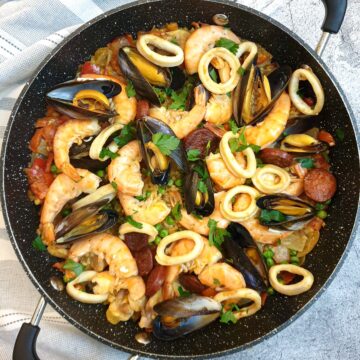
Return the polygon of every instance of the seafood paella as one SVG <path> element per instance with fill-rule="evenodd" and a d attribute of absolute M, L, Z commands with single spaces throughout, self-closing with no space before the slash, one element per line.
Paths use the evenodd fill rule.
<path fill-rule="evenodd" d="M 306 64 L 292 70 L 285 59 L 276 59 L 260 44 L 248 41 L 232 31 L 225 15 L 218 14 L 213 17 L 214 24 L 193 23 L 187 28 L 171 23 L 132 35 L 125 33 L 94 53 L 90 59 L 79 65 L 73 79 L 49 89 L 46 94 L 47 108 L 45 116 L 35 121 L 35 131 L 29 145 L 32 155 L 26 173 L 29 184 L 29 198 L 39 207 L 40 221 L 37 235 L 32 245 L 37 251 L 48 251 L 60 276 L 50 278 L 52 286 L 59 290 L 64 289 L 73 300 L 89 304 L 104 304 L 104 315 L 111 326 L 123 321 L 134 321 L 143 331 L 137 335 L 138 342 L 147 343 L 152 335 L 161 340 L 173 340 L 216 321 L 231 325 L 260 311 L 269 296 L 299 296 L 311 288 L 317 276 L 306 269 L 306 257 L 317 244 L 336 190 L 336 179 L 331 171 L 330 150 L 336 139 L 326 130 L 316 126 L 316 118 L 325 104 L 324 90 L 315 73 Z"/>

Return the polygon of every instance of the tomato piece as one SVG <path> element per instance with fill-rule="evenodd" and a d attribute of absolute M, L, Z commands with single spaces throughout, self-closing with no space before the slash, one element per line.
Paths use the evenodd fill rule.
<path fill-rule="evenodd" d="M 101 72 L 99 67 L 94 64 L 93 64 L 89 61 L 88 61 L 83 64 L 80 75 L 81 76 L 85 74 L 100 74 Z"/>
<path fill-rule="evenodd" d="M 29 147 L 32 152 L 37 152 L 37 150 L 40 144 L 43 134 L 43 129 L 37 129 L 34 134 L 30 141 Z"/>
<path fill-rule="evenodd" d="M 297 275 L 286 271 L 282 271 L 280 274 L 281 279 L 282 279 L 284 284 L 286 285 L 290 284 L 293 280 L 295 277 Z"/>
<path fill-rule="evenodd" d="M 43 170 L 45 170 L 46 165 L 46 161 L 43 159 L 39 157 L 38 157 L 34 159 L 33 163 L 33 167 L 38 167 L 42 169 Z"/>
<path fill-rule="evenodd" d="M 52 153 L 51 151 L 48 155 L 48 157 L 46 161 L 45 172 L 47 173 L 51 173 L 51 167 L 54 157 L 53 151 Z"/>
<path fill-rule="evenodd" d="M 335 145 L 335 141 L 333 136 L 328 132 L 324 130 L 320 130 L 318 134 L 317 140 L 325 142 L 329 144 L 329 146 L 333 146 Z"/>
<path fill-rule="evenodd" d="M 307 105 L 311 107 L 314 106 L 314 102 L 315 103 L 313 99 L 309 97 L 304 97 L 303 100 Z"/>
<path fill-rule="evenodd" d="M 261 299 L 261 303 L 263 307 L 264 306 L 266 302 L 268 296 L 267 292 L 263 291 L 265 292 L 262 292 L 260 295 Z"/>

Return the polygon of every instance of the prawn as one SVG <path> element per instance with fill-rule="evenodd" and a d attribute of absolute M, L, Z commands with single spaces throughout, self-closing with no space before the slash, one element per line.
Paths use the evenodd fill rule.
<path fill-rule="evenodd" d="M 196 30 L 190 35 L 185 44 L 184 55 L 185 67 L 188 74 L 193 74 L 198 72 L 198 66 L 202 55 L 215 46 L 215 42 L 221 38 L 225 38 L 233 41 L 238 44 L 240 43 L 240 39 L 229 29 L 220 26 L 212 25 L 204 25 Z"/>
<path fill-rule="evenodd" d="M 59 126 L 55 134 L 53 147 L 54 151 L 54 161 L 56 166 L 65 174 L 75 181 L 80 181 L 81 177 L 77 170 L 70 163 L 69 150 L 74 143 L 81 144 L 82 140 L 83 139 L 90 136 L 96 135 L 100 132 L 101 128 L 97 120 L 81 119 L 73 119 Z"/>
<path fill-rule="evenodd" d="M 224 162 L 220 153 L 216 154 L 211 153 L 210 155 L 206 157 L 206 163 L 211 179 L 219 186 L 223 189 L 229 189 L 235 187 L 235 186 L 244 184 L 247 179 L 240 177 L 234 175 L 229 171 Z M 241 151 L 235 154 L 235 158 L 237 162 L 245 167 L 246 163 L 244 156 Z"/>
<path fill-rule="evenodd" d="M 157 119 L 162 121 L 168 125 L 173 130 L 177 137 L 181 139 L 197 128 L 197 127 L 201 122 L 204 118 L 206 110 L 206 93 L 204 88 L 201 84 L 194 88 L 195 104 L 193 108 L 189 111 L 167 109 L 164 107 L 158 107 L 150 108 L 149 112 L 149 116 Z"/>
<path fill-rule="evenodd" d="M 144 184 L 141 177 L 140 162 L 142 159 L 139 142 L 137 140 L 133 140 L 121 148 L 117 154 L 120 155 L 113 159 L 108 167 L 108 177 L 110 182 L 115 182 L 119 193 L 135 196 L 141 195 Z"/>
<path fill-rule="evenodd" d="M 265 117 L 263 121 L 254 126 L 248 126 L 245 131 L 246 140 L 250 144 L 261 146 L 263 148 L 269 145 L 277 140 L 284 130 L 289 117 L 290 109 L 290 99 L 289 95 L 284 92 L 278 99 L 269 114 Z"/>
<path fill-rule="evenodd" d="M 144 281 L 141 276 L 134 276 L 124 279 L 117 279 L 113 290 L 117 292 L 121 290 L 128 290 L 128 301 L 131 309 L 135 312 L 139 312 L 145 305 L 145 292 L 146 290 Z"/>
<path fill-rule="evenodd" d="M 155 305 L 163 301 L 163 296 L 161 288 L 160 290 L 156 292 L 153 296 L 150 297 L 141 313 L 141 317 L 139 323 L 139 327 L 148 329 L 152 328 L 152 322 L 156 315 L 155 311 L 153 309 Z"/>
<path fill-rule="evenodd" d="M 59 174 L 52 183 L 46 195 L 41 212 L 40 221 L 40 232 L 44 243 L 48 245 L 55 241 L 54 220 L 67 202 L 77 197 L 82 193 L 93 193 L 98 187 L 101 180 L 99 177 L 85 169 L 77 169 L 80 176 L 83 176 L 79 182 L 75 182 L 68 176 L 64 174 Z"/>
<path fill-rule="evenodd" d="M 296 176 L 291 176 L 291 182 L 289 186 L 284 190 L 281 192 L 283 193 L 294 196 L 300 196 L 304 191 L 304 180 L 306 173 L 307 175 L 308 170 L 304 168 L 298 163 L 298 164 L 294 165 L 290 167 L 290 171 Z"/>
<path fill-rule="evenodd" d="M 114 276 L 116 282 L 119 279 L 127 278 L 138 275 L 138 271 L 136 262 L 127 246 L 125 244 L 120 238 L 106 233 L 101 233 L 82 240 L 78 241 L 72 245 L 69 251 L 69 259 L 79 262 L 80 258 L 86 254 L 91 253 L 98 256 L 99 259 L 104 259 L 109 266 L 109 274 Z"/>
<path fill-rule="evenodd" d="M 198 277 L 202 284 L 214 289 L 217 291 L 230 290 L 234 290 L 247 287 L 243 275 L 238 271 L 226 263 L 217 263 L 208 266 L 202 271 Z"/>

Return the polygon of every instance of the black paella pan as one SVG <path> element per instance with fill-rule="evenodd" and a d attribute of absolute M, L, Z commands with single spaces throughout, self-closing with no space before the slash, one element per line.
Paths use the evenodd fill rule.
<path fill-rule="evenodd" d="M 353 228 L 357 218 L 359 191 L 359 139 L 354 119 L 348 104 L 339 86 L 319 57 L 300 39 L 283 26 L 268 17 L 246 7 L 225 1 L 188 0 L 158 1 L 142 1 L 126 5 L 102 15 L 80 28 L 60 45 L 46 58 L 20 96 L 13 110 L 6 133 L 2 151 L 1 192 L 3 211 L 8 232 L 16 252 L 26 272 L 45 300 L 41 301 L 31 324 L 24 324 L 14 352 L 14 359 L 37 359 L 34 343 L 39 329 L 37 325 L 46 301 L 74 325 L 95 338 L 107 344 L 129 352 L 158 358 L 209 357 L 243 349 L 260 341 L 287 325 L 307 308 L 330 283 L 349 249 L 353 236 Z M 332 211 L 316 249 L 307 257 L 306 266 L 315 276 L 315 282 L 311 290 L 295 298 L 280 296 L 270 297 L 265 307 L 255 315 L 230 326 L 217 322 L 191 335 L 172 342 L 163 342 L 156 340 L 145 346 L 136 342 L 134 336 L 139 331 L 135 324 L 123 323 L 113 326 L 107 322 L 104 313 L 106 308 L 101 305 L 87 305 L 74 302 L 63 292 L 59 293 L 50 286 L 49 278 L 57 272 L 51 266 L 56 260 L 45 253 L 38 253 L 30 245 L 38 225 L 38 211 L 27 197 L 28 184 L 22 169 L 26 167 L 30 158 L 28 144 L 33 132 L 33 123 L 45 112 L 45 92 L 56 84 L 71 79 L 76 71 L 78 64 L 86 60 L 98 48 L 103 46 L 121 33 L 131 32 L 135 35 L 137 31 L 174 21 L 187 26 L 193 21 L 210 23 L 213 15 L 222 12 L 229 17 L 231 28 L 243 38 L 262 44 L 278 59 L 282 59 L 294 69 L 305 63 L 313 69 L 322 83 L 325 93 L 325 106 L 318 118 L 320 125 L 332 132 L 341 127 L 345 132 L 344 142 L 336 146 L 332 152 L 333 169 L 338 181 L 338 190 L 333 200 Z M 328 10 L 322 30 L 334 34 L 339 30 L 346 8 L 346 0 L 326 0 Z M 318 53 L 327 40 L 324 34 Z"/>

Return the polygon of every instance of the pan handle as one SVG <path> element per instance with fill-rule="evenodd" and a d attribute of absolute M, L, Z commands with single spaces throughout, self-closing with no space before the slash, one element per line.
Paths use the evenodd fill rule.
<path fill-rule="evenodd" d="M 13 353 L 13 360 L 40 360 L 36 352 L 36 342 L 40 329 L 38 325 L 40 321 L 46 306 L 46 302 L 43 297 L 41 297 L 35 310 L 30 323 L 24 323 L 21 327 L 15 342 Z"/>
<path fill-rule="evenodd" d="M 347 0 L 322 0 L 324 4 L 325 8 L 325 17 L 324 21 L 322 25 L 322 31 L 329 33 L 334 34 L 338 33 L 343 22 L 347 7 Z"/>

